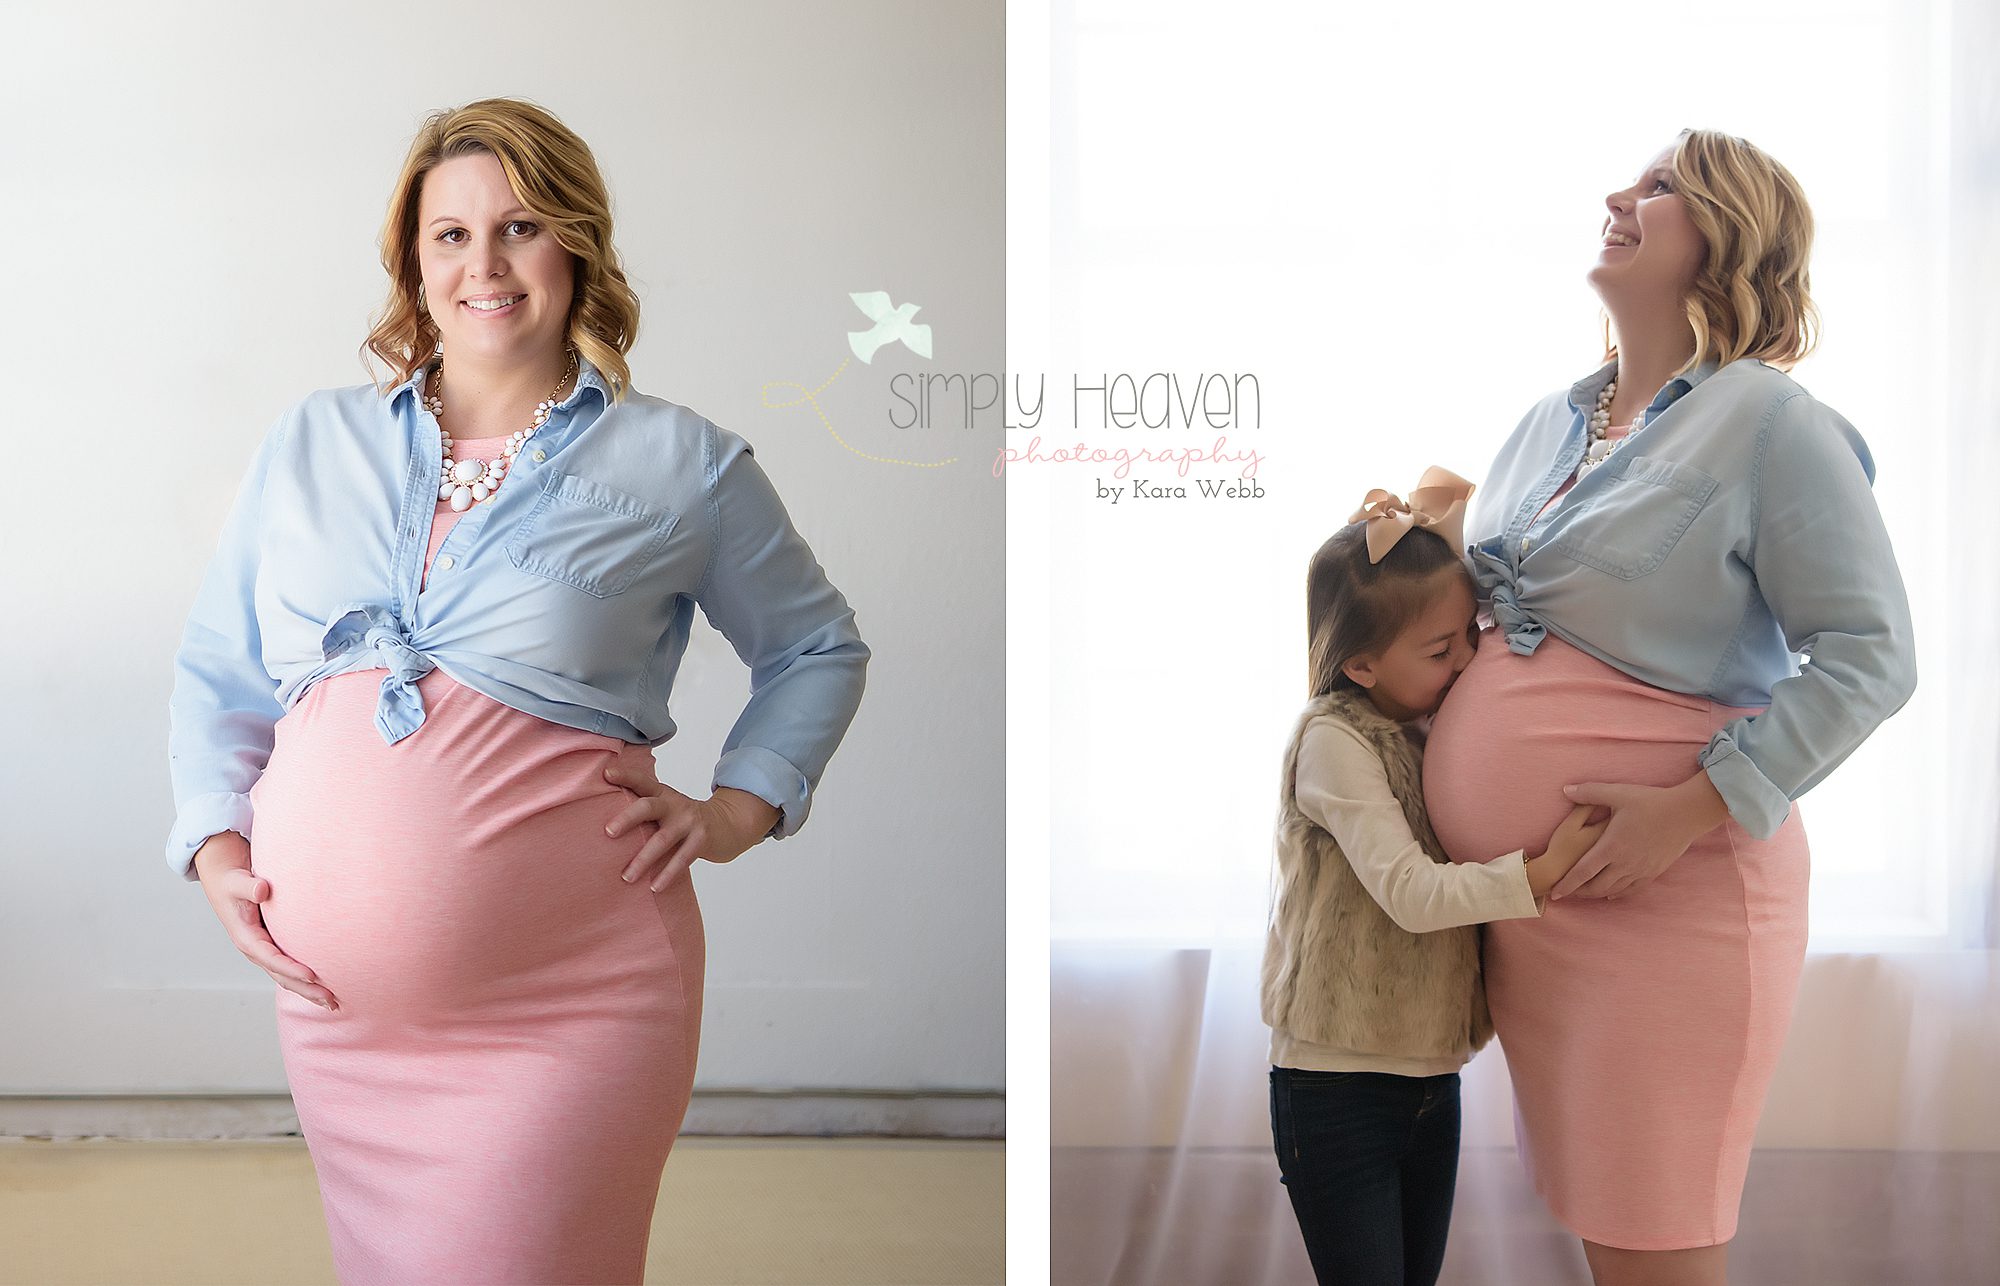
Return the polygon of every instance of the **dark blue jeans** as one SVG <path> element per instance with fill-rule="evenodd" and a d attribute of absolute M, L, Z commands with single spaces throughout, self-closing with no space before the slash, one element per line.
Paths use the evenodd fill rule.
<path fill-rule="evenodd" d="M 1272 1131 L 1281 1172 L 1320 1286 L 1433 1286 L 1441 1270 L 1455 1188 L 1460 1128 L 1459 1076 L 1455 1073 L 1426 1078 L 1364 1072 L 1325 1072 L 1273 1067 L 1270 1072 Z"/>

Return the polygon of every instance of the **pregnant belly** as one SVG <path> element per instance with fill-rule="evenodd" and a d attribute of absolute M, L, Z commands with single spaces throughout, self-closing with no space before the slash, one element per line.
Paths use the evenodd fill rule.
<path fill-rule="evenodd" d="M 371 721 L 385 671 L 368 669 L 323 679 L 279 722 L 272 758 L 253 792 L 252 866 L 272 887 L 263 918 L 278 948 L 315 971 L 345 1010 L 409 1018 L 439 1008 L 456 1013 L 530 993 L 554 971 L 588 968 L 607 938 L 665 947 L 653 899 L 673 896 L 620 880 L 625 865 L 657 828 L 650 823 L 612 838 L 602 828 L 638 796 L 600 775 L 614 760 L 650 756 L 649 748 L 548 723 L 490 700 L 435 670 L 418 681 L 428 711 L 424 725 L 394 746 L 385 744 Z"/>
<path fill-rule="evenodd" d="M 1714 705 L 1704 698 L 1666 691 L 1633 678 L 1550 634 L 1532 655 L 1513 654 L 1497 630 L 1483 631 L 1474 660 L 1457 680 L 1433 723 L 1424 757 L 1424 791 L 1430 819 L 1444 851 L 1456 862 L 1487 861 L 1517 849 L 1539 853 L 1572 806 L 1560 791 L 1569 783 L 1600 782 L 1671 786 L 1698 770 L 1697 755 L 1723 723 L 1754 711 Z"/>

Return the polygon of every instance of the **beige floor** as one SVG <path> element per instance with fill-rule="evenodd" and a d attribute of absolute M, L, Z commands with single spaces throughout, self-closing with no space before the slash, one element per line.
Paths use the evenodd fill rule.
<path fill-rule="evenodd" d="M 954 1286 L 1004 1281 L 1003 1144 L 946 1140 L 689 1138 L 679 1141 L 667 1166 L 655 1221 L 646 1281 L 654 1286 L 849 1286 Z M 184 1283 L 335 1283 L 310 1160 L 302 1143 L 139 1143 L 0 1140 L 0 1283 L 47 1286 L 77 1283 L 171 1286 Z"/>

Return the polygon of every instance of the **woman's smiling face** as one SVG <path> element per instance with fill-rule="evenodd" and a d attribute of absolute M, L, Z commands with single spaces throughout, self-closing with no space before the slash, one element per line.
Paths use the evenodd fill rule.
<path fill-rule="evenodd" d="M 1602 297 L 1616 294 L 1631 299 L 1651 296 L 1677 302 L 1688 293 L 1704 260 L 1707 246 L 1676 188 L 1672 165 L 1675 148 L 1670 145 L 1653 158 L 1634 184 L 1606 196 L 1607 215 L 1601 231 L 1603 245 L 1597 260 L 1587 278 Z"/>
<path fill-rule="evenodd" d="M 475 355 L 482 360 L 542 367 L 562 345 L 574 292 L 573 256 L 519 203 L 496 156 L 482 152 L 445 160 L 424 176 L 419 200 L 417 254 L 429 310 L 438 327 L 447 355 Z M 490 301 L 495 297 L 517 301 L 498 309 L 481 309 L 473 301 Z"/>

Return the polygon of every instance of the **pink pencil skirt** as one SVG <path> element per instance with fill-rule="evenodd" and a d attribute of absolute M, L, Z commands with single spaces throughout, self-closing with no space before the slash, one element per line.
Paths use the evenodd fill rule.
<path fill-rule="evenodd" d="M 1732 1238 L 1754 1133 L 1791 1018 L 1807 937 L 1808 846 L 1796 806 L 1773 838 L 1759 842 L 1731 819 L 1700 838 L 1656 881 L 1620 901 L 1572 896 L 1549 904 L 1540 919 L 1499 921 L 1483 929 L 1483 970 L 1491 1012 L 1512 1076 L 1520 1151 L 1532 1182 L 1555 1216 L 1580 1238 L 1636 1251 L 1693 1248 Z M 1697 771 L 1696 755 L 1726 722 L 1754 712 L 1648 686 L 1551 635 L 1529 656 L 1514 654 L 1490 628 L 1435 720 L 1424 761 L 1426 802 L 1439 841 L 1454 861 L 1487 860 L 1520 847 L 1538 853 L 1571 807 L 1561 787 L 1592 781 L 1669 786 Z"/>
<path fill-rule="evenodd" d="M 684 876 L 659 893 L 619 875 L 656 827 L 649 823 L 612 839 L 602 827 L 638 796 L 600 776 L 615 759 L 642 766 L 649 748 L 552 724 L 495 702 L 434 670 L 418 681 L 428 714 L 423 727 L 390 747 L 371 723 L 384 670 L 365 670 L 323 679 L 277 724 L 275 751 L 254 792 L 253 869 L 271 883 L 263 917 L 279 948 L 315 971 L 341 1007 L 329 1013 L 287 989 L 276 988 L 278 1030 L 287 1076 L 319 1183 L 336 1270 L 345 1286 L 427 1283 L 639 1283 L 662 1171 L 690 1099 L 699 1036 L 704 960 L 703 928 L 692 882 Z"/>

